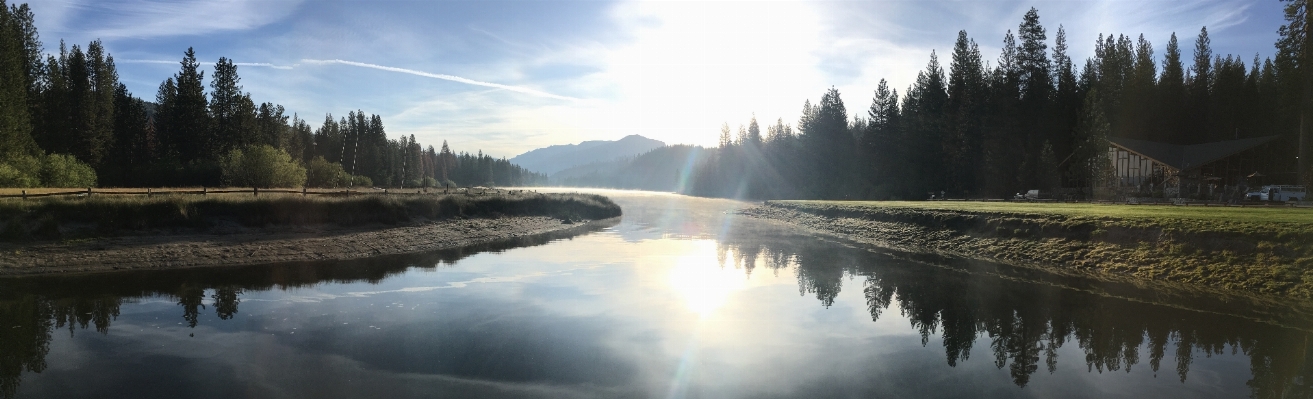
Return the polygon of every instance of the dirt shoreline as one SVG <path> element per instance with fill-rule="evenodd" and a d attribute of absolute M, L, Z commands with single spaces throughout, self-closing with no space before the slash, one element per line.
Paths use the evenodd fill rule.
<path fill-rule="evenodd" d="M 159 232 L 155 234 L 22 244 L 0 243 L 0 276 L 15 276 L 66 273 L 100 272 L 118 270 L 156 270 L 216 266 L 228 266 L 313 261 L 360 259 L 381 256 L 424 252 L 463 247 L 520 237 L 539 235 L 575 229 L 610 220 L 574 223 L 546 216 L 509 216 L 496 218 L 447 219 L 406 226 L 379 225 L 345 228 L 332 225 L 291 227 L 245 228 L 235 225 L 219 226 L 200 232 Z"/>
<path fill-rule="evenodd" d="M 1244 297 L 1266 302 L 1300 303 L 1303 308 L 1313 304 L 1313 282 L 1304 278 L 1302 264 L 1308 261 L 1301 236 L 1247 232 L 1220 232 L 1173 230 L 1151 225 L 1141 226 L 1114 219 L 1088 219 L 1014 214 L 992 214 L 862 206 L 769 203 L 740 211 L 745 216 L 774 221 L 857 243 L 907 252 L 939 254 L 959 258 L 980 260 L 1067 276 L 1154 287 L 1161 292 L 1176 291 L 1204 292 L 1223 297 Z"/>

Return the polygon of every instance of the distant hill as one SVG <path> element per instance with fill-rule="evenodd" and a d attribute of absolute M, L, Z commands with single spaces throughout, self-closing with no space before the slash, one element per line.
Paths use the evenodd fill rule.
<path fill-rule="evenodd" d="M 533 150 L 510 159 L 511 163 L 519 165 L 529 170 L 550 175 L 577 166 L 595 163 L 606 162 L 634 156 L 665 146 L 664 142 L 643 137 L 639 135 L 631 135 L 616 141 L 585 141 L 578 144 L 556 145 Z"/>
<path fill-rule="evenodd" d="M 686 190 L 687 178 L 697 165 L 709 159 L 716 150 L 697 146 L 675 145 L 654 149 L 641 155 L 603 162 L 597 162 L 578 166 L 555 173 L 550 178 L 551 184 L 578 187 L 594 187 L 636 189 L 656 191 L 678 192 Z"/>

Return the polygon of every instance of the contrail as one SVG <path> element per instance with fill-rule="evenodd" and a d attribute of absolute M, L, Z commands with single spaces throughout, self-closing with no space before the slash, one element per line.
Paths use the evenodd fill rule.
<path fill-rule="evenodd" d="M 124 59 L 122 60 L 116 60 L 115 63 L 138 64 L 179 64 L 181 61 L 171 60 L 156 60 L 134 59 Z M 295 65 L 288 66 L 286 65 L 279 65 L 268 63 L 233 62 L 234 65 L 239 66 L 243 66 L 266 67 L 275 69 L 286 70 L 293 69 Z M 200 62 L 201 65 L 206 65 L 206 62 Z"/>
<path fill-rule="evenodd" d="M 523 87 L 478 81 L 453 75 L 437 74 L 408 69 L 371 64 L 336 59 L 332 60 L 325 60 L 303 59 L 301 62 L 311 64 L 340 64 L 409 74 L 419 76 L 444 80 L 474 85 L 501 89 L 543 97 L 572 101 L 579 101 L 579 99 L 571 97 L 558 95 Z"/>

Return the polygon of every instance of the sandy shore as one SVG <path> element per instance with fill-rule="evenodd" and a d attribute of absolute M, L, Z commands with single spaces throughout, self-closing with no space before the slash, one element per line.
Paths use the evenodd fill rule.
<path fill-rule="evenodd" d="M 0 276 L 119 270 L 167 269 L 212 266 L 261 264 L 288 262 L 356 259 L 387 255 L 414 253 L 461 247 L 520 237 L 558 232 L 583 227 L 578 223 L 567 223 L 555 218 L 534 216 L 458 219 L 436 221 L 410 226 L 369 226 L 361 228 L 346 228 L 327 226 L 250 229 L 233 225 L 216 227 L 202 232 L 161 232 L 149 235 L 24 244 L 0 243 Z"/>

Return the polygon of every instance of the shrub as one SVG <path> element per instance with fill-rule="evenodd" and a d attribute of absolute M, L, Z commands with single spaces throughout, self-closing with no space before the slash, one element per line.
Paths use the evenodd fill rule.
<path fill-rule="evenodd" d="M 421 186 L 427 188 L 436 187 L 438 184 L 437 180 L 431 177 L 424 177 L 421 183 Z"/>
<path fill-rule="evenodd" d="M 222 161 L 221 166 L 223 183 L 232 186 L 246 186 L 263 188 L 280 187 L 292 187 L 301 186 L 306 183 L 307 175 L 306 169 L 292 160 L 289 154 L 282 150 L 266 145 L 259 145 L 231 151 Z"/>
<path fill-rule="evenodd" d="M 91 187 L 96 185 L 97 176 L 93 168 L 70 155 L 56 154 L 50 154 L 43 160 L 40 173 L 44 185 L 48 187 Z"/>
<path fill-rule="evenodd" d="M 36 187 L 41 186 L 40 177 L 41 161 L 36 158 L 23 156 L 9 159 L 0 163 L 0 187 Z"/>
<path fill-rule="evenodd" d="M 39 157 L 19 156 L 0 162 L 0 187 L 91 187 L 96 185 L 97 176 L 93 168 L 70 155 L 56 154 L 52 154 Z"/>
<path fill-rule="evenodd" d="M 351 181 L 350 175 L 345 172 L 341 164 L 326 161 L 322 156 L 317 156 L 310 161 L 307 166 L 307 171 L 306 186 L 310 187 L 329 188 L 339 187 L 348 185 Z"/>
<path fill-rule="evenodd" d="M 371 187 L 374 185 L 372 179 L 367 176 L 362 176 L 356 175 L 358 176 L 353 176 L 353 186 L 360 187 Z"/>

